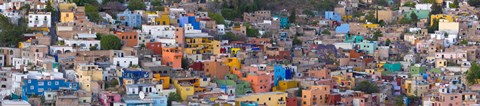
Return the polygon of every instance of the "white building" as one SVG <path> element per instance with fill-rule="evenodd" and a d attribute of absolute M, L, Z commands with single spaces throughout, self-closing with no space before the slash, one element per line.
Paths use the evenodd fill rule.
<path fill-rule="evenodd" d="M 131 85 L 126 85 L 126 93 L 127 95 L 132 94 L 139 94 L 140 91 L 144 92 L 145 94 L 154 93 L 154 94 L 158 93 L 158 89 L 160 88 L 156 88 L 156 85 L 152 84 L 129 84 Z"/>
<path fill-rule="evenodd" d="M 353 49 L 354 45 L 353 43 L 334 43 L 334 45 L 338 50 L 340 48 L 348 50 L 351 49 Z"/>
<path fill-rule="evenodd" d="M 49 12 L 45 12 L 47 13 L 30 13 L 28 16 L 28 27 L 51 27 L 51 13 Z"/>
<path fill-rule="evenodd" d="M 142 29 L 141 33 L 144 34 L 151 35 L 151 39 L 153 39 L 153 41 L 152 40 L 149 42 L 157 42 L 168 43 L 172 43 L 168 40 L 164 40 L 165 39 L 171 39 L 175 40 L 176 36 L 175 35 L 176 28 L 174 26 L 168 25 L 142 25 Z M 165 41 L 163 42 L 161 41 Z"/>
<path fill-rule="evenodd" d="M 28 63 L 31 63 L 31 60 L 28 58 L 23 57 L 21 58 L 13 58 L 12 61 L 13 59 L 12 64 L 12 66 L 16 69 L 22 69 L 22 67 L 24 67 L 28 65 Z"/>
<path fill-rule="evenodd" d="M 139 64 L 138 57 L 134 56 L 117 56 L 119 57 L 114 57 L 113 60 L 113 64 L 117 66 L 118 66 L 125 68 L 129 68 L 128 67 L 133 65 L 137 65 Z"/>
<path fill-rule="evenodd" d="M 225 34 L 225 25 L 221 24 L 220 24 L 216 26 L 217 32 L 220 36 L 221 35 Z"/>
<path fill-rule="evenodd" d="M 74 47 L 68 46 L 50 46 L 49 50 L 49 54 L 51 55 L 58 54 L 62 54 L 70 52 L 75 52 L 76 50 L 72 48 Z"/>
<path fill-rule="evenodd" d="M 79 47 L 83 49 L 90 49 L 88 48 L 96 46 L 98 50 L 99 49 L 101 48 L 100 45 L 100 41 L 98 40 L 79 40 L 71 39 L 69 40 L 64 40 L 66 46 Z"/>
<path fill-rule="evenodd" d="M 416 4 L 415 7 L 416 10 L 427 10 L 431 11 L 432 4 L 426 3 L 424 4 Z"/>

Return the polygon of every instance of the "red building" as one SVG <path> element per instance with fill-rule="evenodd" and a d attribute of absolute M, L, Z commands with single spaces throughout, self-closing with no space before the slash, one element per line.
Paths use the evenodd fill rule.
<path fill-rule="evenodd" d="M 157 54 L 162 54 L 162 46 L 161 42 L 147 42 L 149 43 L 145 43 L 147 44 L 145 45 L 147 49 L 154 51 L 153 52 L 153 53 L 159 55 Z"/>

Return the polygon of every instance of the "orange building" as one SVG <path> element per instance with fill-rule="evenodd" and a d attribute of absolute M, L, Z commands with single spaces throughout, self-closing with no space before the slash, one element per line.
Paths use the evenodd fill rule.
<path fill-rule="evenodd" d="M 211 77 L 216 78 L 221 78 L 219 79 L 225 78 L 223 77 L 227 74 L 229 74 L 229 66 L 225 65 L 221 64 L 223 63 L 216 61 L 218 60 L 213 60 L 215 61 L 204 61 L 203 63 L 204 67 L 204 71 L 206 74 L 207 75 L 211 75 Z"/>
<path fill-rule="evenodd" d="M 315 86 L 311 86 L 309 89 L 305 90 L 302 90 L 302 106 L 315 106 L 326 105 L 328 99 L 327 98 L 330 93 L 330 89 L 331 89 L 329 85 L 319 85 Z"/>
<path fill-rule="evenodd" d="M 271 83 L 273 83 L 272 78 L 273 80 L 272 75 L 274 74 L 266 75 L 268 74 L 263 74 L 249 73 L 243 80 L 250 82 L 252 88 L 255 93 L 256 93 L 270 92 L 270 90 L 272 87 Z"/>
<path fill-rule="evenodd" d="M 138 42 L 137 35 L 138 33 L 134 31 L 132 32 L 115 32 L 115 33 L 121 40 L 125 42 L 125 45 L 123 46 L 132 47 L 137 46 Z"/>
<path fill-rule="evenodd" d="M 161 42 L 147 42 L 145 46 L 146 46 L 146 48 L 154 52 L 152 53 L 154 54 L 158 54 L 156 55 L 161 54 L 162 54 L 162 46 Z"/>
<path fill-rule="evenodd" d="M 162 65 L 171 66 L 175 69 L 181 69 L 182 57 L 183 56 L 182 49 L 178 47 L 163 47 L 162 50 Z"/>
<path fill-rule="evenodd" d="M 331 71 L 331 70 L 325 67 L 321 69 L 317 68 L 316 68 L 312 70 L 308 70 L 308 77 L 310 77 L 322 79 L 330 79 L 331 77 L 330 73 Z"/>
<path fill-rule="evenodd" d="M 185 41 L 184 43 L 185 37 L 185 32 L 184 28 L 180 27 L 177 27 L 175 33 L 175 37 L 176 35 L 175 39 L 176 43 L 181 47 L 184 47 L 185 45 Z"/>

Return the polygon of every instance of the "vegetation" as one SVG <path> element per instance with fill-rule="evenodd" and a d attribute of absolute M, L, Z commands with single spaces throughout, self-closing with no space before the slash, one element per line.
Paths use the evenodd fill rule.
<path fill-rule="evenodd" d="M 450 8 L 459 8 L 459 1 L 458 0 L 454 0 L 454 2 L 450 4 L 449 3 Z"/>
<path fill-rule="evenodd" d="M 225 24 L 225 19 L 222 15 L 222 14 L 219 13 L 209 12 L 208 15 L 211 19 L 216 20 L 214 21 L 218 24 Z"/>
<path fill-rule="evenodd" d="M 443 12 L 442 8 L 443 10 L 443 8 L 441 4 L 435 4 L 437 3 L 433 4 L 431 8 L 432 10 L 430 14 L 442 14 Z"/>
<path fill-rule="evenodd" d="M 14 23 L 7 17 L 3 15 L 0 15 L 0 46 L 3 47 L 7 46 L 12 47 L 14 47 L 18 45 L 18 41 L 19 42 L 23 41 L 23 35 L 26 31 L 27 33 L 27 23 L 25 19 L 24 18 L 20 18 L 18 22 L 18 24 Z"/>
<path fill-rule="evenodd" d="M 416 3 L 414 2 L 407 2 L 402 5 L 405 7 L 415 7 Z"/>
<path fill-rule="evenodd" d="M 221 36 L 222 40 L 237 41 L 241 40 L 241 37 L 237 36 L 231 32 L 226 32 L 225 36 L 224 34 L 222 38 Z"/>
<path fill-rule="evenodd" d="M 478 82 L 475 80 L 480 79 L 480 66 L 478 64 L 474 63 L 473 62 L 470 68 L 467 72 L 466 80 L 467 79 L 469 85 L 477 84 Z"/>
<path fill-rule="evenodd" d="M 97 50 L 97 46 L 91 46 L 89 49 L 90 51 Z"/>
<path fill-rule="evenodd" d="M 383 37 L 383 35 L 381 31 L 380 30 L 376 30 L 374 33 L 373 40 L 377 41 L 379 37 Z"/>
<path fill-rule="evenodd" d="M 326 29 L 322 31 L 321 34 L 330 35 L 331 33 L 327 30 Z"/>
<path fill-rule="evenodd" d="M 119 85 L 119 81 L 116 79 L 112 79 L 112 80 L 105 82 L 105 88 L 117 87 L 115 86 Z"/>
<path fill-rule="evenodd" d="M 466 40 L 462 40 L 460 43 L 460 44 L 465 45 L 469 44 L 468 43 L 468 41 Z"/>
<path fill-rule="evenodd" d="M 417 17 L 416 13 L 412 12 L 410 15 L 410 20 L 411 18 L 412 23 L 414 23 L 418 22 L 418 15 Z"/>
<path fill-rule="evenodd" d="M 304 9 L 302 13 L 308 16 L 313 17 L 315 16 L 314 12 L 308 9 L 305 9 L 305 11 Z"/>
<path fill-rule="evenodd" d="M 302 45 L 302 43 L 303 41 L 299 39 L 295 36 L 292 42 L 293 45 Z"/>
<path fill-rule="evenodd" d="M 95 7 L 99 6 L 98 2 L 96 1 L 98 0 L 73 0 L 73 2 L 77 4 L 79 6 L 85 6 L 87 4 L 95 5 Z"/>
<path fill-rule="evenodd" d="M 151 3 L 152 7 L 153 5 L 152 9 L 156 11 L 164 11 L 164 5 L 163 7 L 164 3 L 163 0 L 152 0 Z"/>
<path fill-rule="evenodd" d="M 168 106 L 172 106 L 172 101 L 181 102 L 182 100 L 181 96 L 179 96 L 181 95 L 175 92 L 170 92 L 168 96 L 167 103 Z"/>
<path fill-rule="evenodd" d="M 98 11 L 97 7 L 94 7 L 96 6 L 90 4 L 86 4 L 85 7 L 85 12 L 89 20 L 93 22 L 98 22 L 102 21 L 103 18 L 99 15 L 99 11 Z"/>
<path fill-rule="evenodd" d="M 296 13 L 295 9 L 293 9 L 290 14 L 289 18 L 288 19 L 289 23 L 295 23 L 296 19 Z"/>
<path fill-rule="evenodd" d="M 467 1 L 470 6 L 473 6 L 478 8 L 479 6 L 480 8 L 480 1 L 478 0 L 469 0 Z"/>
<path fill-rule="evenodd" d="M 104 50 L 120 50 L 122 46 L 121 43 L 121 41 L 117 36 L 113 35 L 105 35 L 101 37 L 100 41 L 101 49 Z"/>
<path fill-rule="evenodd" d="M 391 44 L 391 40 L 389 39 L 388 38 L 385 42 L 385 45 L 388 46 Z"/>
<path fill-rule="evenodd" d="M 437 18 L 433 19 L 433 25 L 432 26 L 428 26 L 427 28 L 429 33 L 434 33 L 437 29 L 438 31 L 439 25 L 439 19 L 435 19 Z"/>
<path fill-rule="evenodd" d="M 186 58 L 182 58 L 181 63 L 182 68 L 185 70 L 187 70 L 189 68 L 190 64 L 189 60 Z"/>
<path fill-rule="evenodd" d="M 143 0 L 130 0 L 128 3 L 128 4 L 127 8 L 131 10 L 145 10 L 146 8 L 146 4 L 143 4 L 145 3 L 141 1 Z"/>
<path fill-rule="evenodd" d="M 368 94 L 374 93 L 378 93 L 380 91 L 378 86 L 375 84 L 368 81 L 363 81 L 357 84 L 356 85 L 354 88 L 354 90 L 359 91 L 361 91 Z"/>

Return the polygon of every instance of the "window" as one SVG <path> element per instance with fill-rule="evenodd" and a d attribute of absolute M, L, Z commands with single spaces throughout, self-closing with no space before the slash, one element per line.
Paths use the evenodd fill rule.
<path fill-rule="evenodd" d="M 38 86 L 43 86 L 44 84 L 44 82 L 38 82 Z"/>
<path fill-rule="evenodd" d="M 59 82 L 57 81 L 56 80 L 55 85 L 59 85 Z"/>
<path fill-rule="evenodd" d="M 44 92 L 44 88 L 38 88 L 38 92 Z"/>
<path fill-rule="evenodd" d="M 51 85 L 51 82 L 46 83 L 49 85 Z"/>
<path fill-rule="evenodd" d="M 34 88 L 34 86 L 30 86 L 30 89 L 33 90 Z"/>
<path fill-rule="evenodd" d="M 28 83 L 31 83 L 31 80 L 28 80 Z"/>

